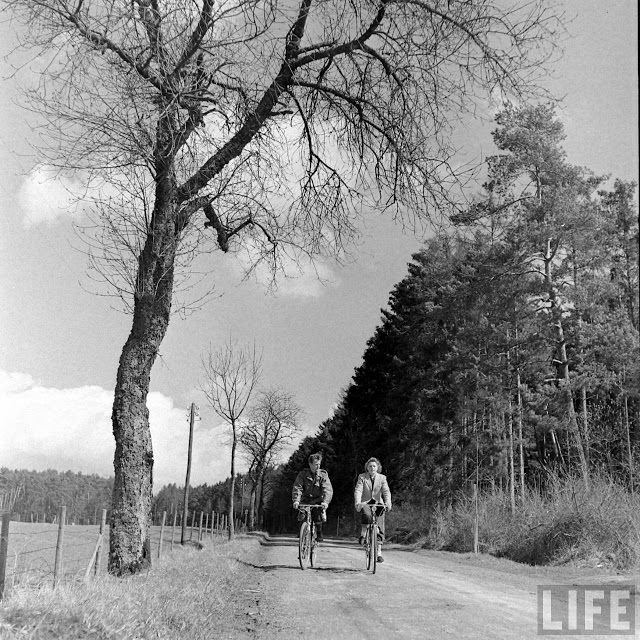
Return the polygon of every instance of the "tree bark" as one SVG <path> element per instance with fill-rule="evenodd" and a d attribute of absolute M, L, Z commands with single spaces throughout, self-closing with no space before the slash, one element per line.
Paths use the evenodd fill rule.
<path fill-rule="evenodd" d="M 230 471 L 231 475 L 231 480 L 230 495 L 228 516 L 229 520 L 228 529 L 228 539 L 232 540 L 235 534 L 234 511 L 235 484 L 236 480 L 235 473 L 235 459 L 237 444 L 237 427 L 234 421 L 232 427 L 233 436 L 232 440 L 231 461 L 231 467 Z"/>
<path fill-rule="evenodd" d="M 165 161 L 166 145 L 171 143 L 169 116 L 158 124 L 158 139 L 156 189 L 155 205 L 146 242 L 139 259 L 134 303 L 132 328 L 121 355 L 117 374 L 112 415 L 112 424 L 116 445 L 114 459 L 115 473 L 110 528 L 109 572 L 119 576 L 137 573 L 151 564 L 149 532 L 153 481 L 153 455 L 147 401 L 151 370 L 168 326 L 171 308 L 176 250 L 180 230 L 176 228 L 176 210 L 175 199 L 176 183 L 172 161 Z"/>
<path fill-rule="evenodd" d="M 259 527 L 262 528 L 264 527 L 264 485 L 265 469 L 263 468 L 259 477 L 257 492 L 257 519 Z"/>
<path fill-rule="evenodd" d="M 519 451 L 520 488 L 521 494 L 521 500 L 524 501 L 525 493 L 525 475 L 524 452 L 523 429 L 523 408 L 521 387 L 520 372 L 518 368 L 516 375 L 517 395 L 518 429 Z"/>
<path fill-rule="evenodd" d="M 564 399 L 567 415 L 569 430 L 575 441 L 582 475 L 585 486 L 589 487 L 588 467 L 583 442 L 578 425 L 571 386 L 565 336 L 562 320 L 562 313 L 551 271 L 551 264 L 556 251 L 552 249 L 552 241 L 549 237 L 544 257 L 545 271 L 545 281 L 550 302 L 552 319 L 556 337 L 558 379 Z"/>
<path fill-rule="evenodd" d="M 590 451 L 589 424 L 588 417 L 588 412 L 587 395 L 586 388 L 583 384 L 581 391 L 582 412 L 583 422 L 583 430 L 585 453 L 585 457 L 587 465 L 589 467 Z"/>
<path fill-rule="evenodd" d="M 148 410 L 146 403 L 149 387 L 150 372 L 157 353 L 157 348 L 165 334 L 169 315 L 148 304 L 136 303 L 133 327 L 122 353 L 117 377 L 112 414 L 113 431 L 116 443 L 114 462 L 115 473 L 110 528 L 110 542 L 109 571 L 117 575 L 133 574 L 150 565 L 151 560 L 150 553 L 149 528 L 151 512 L 153 457 Z"/>
<path fill-rule="evenodd" d="M 514 463 L 515 459 L 514 452 L 514 438 L 513 419 L 511 403 L 511 398 L 509 398 L 508 432 L 509 469 L 509 488 L 511 508 L 512 514 L 515 514 L 516 510 L 515 489 L 516 480 L 515 479 L 515 467 Z"/>
<path fill-rule="evenodd" d="M 252 532 L 256 527 L 256 519 L 255 515 L 256 503 L 256 484 L 257 483 L 253 482 L 250 495 L 249 506 L 249 528 Z"/>

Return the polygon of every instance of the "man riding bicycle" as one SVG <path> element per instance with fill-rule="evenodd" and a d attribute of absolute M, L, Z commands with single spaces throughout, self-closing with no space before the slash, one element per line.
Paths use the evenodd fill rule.
<path fill-rule="evenodd" d="M 300 504 L 313 504 L 319 506 L 312 509 L 312 518 L 316 526 L 317 541 L 323 541 L 322 525 L 326 517 L 325 513 L 332 498 L 333 490 L 327 471 L 320 468 L 322 453 L 314 453 L 308 457 L 309 468 L 299 472 L 292 488 L 292 494 L 293 508 L 297 510 Z M 298 521 L 304 520 L 304 513 L 298 512 Z"/>
<path fill-rule="evenodd" d="M 361 513 L 361 531 L 359 541 L 362 545 L 368 525 L 372 522 L 372 513 L 370 504 L 384 503 L 386 511 L 391 511 L 391 493 L 387 481 L 386 476 L 381 473 L 382 467 L 378 459 L 372 457 L 365 464 L 366 473 L 359 474 L 354 491 L 355 509 Z M 377 562 L 383 562 L 382 551 L 382 544 L 384 540 L 385 525 L 384 520 L 384 514 L 378 516 L 378 553 Z"/>

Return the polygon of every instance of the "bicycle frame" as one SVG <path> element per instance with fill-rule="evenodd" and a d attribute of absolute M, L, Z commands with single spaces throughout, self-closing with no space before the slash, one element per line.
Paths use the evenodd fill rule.
<path fill-rule="evenodd" d="M 364 546 L 366 557 L 366 567 L 367 571 L 372 568 L 372 573 L 376 574 L 378 551 L 378 517 L 384 513 L 386 509 L 385 505 L 381 503 L 370 504 L 372 516 L 372 520 L 369 524 L 365 536 Z"/>
<path fill-rule="evenodd" d="M 299 536 L 299 561 L 301 569 L 304 570 L 309 563 L 312 568 L 317 564 L 317 555 L 318 545 L 316 527 L 311 516 L 312 508 L 319 508 L 320 505 L 303 504 L 299 504 L 297 509 L 305 514 L 304 520 L 300 523 Z"/>

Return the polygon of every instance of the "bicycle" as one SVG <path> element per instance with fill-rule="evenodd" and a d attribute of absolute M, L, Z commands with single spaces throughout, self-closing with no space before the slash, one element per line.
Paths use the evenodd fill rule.
<path fill-rule="evenodd" d="M 376 503 L 368 505 L 371 506 L 372 520 L 367 527 L 363 545 L 366 556 L 366 566 L 367 572 L 372 566 L 372 571 L 375 575 L 376 571 L 378 554 L 378 544 L 379 546 L 378 535 L 379 530 L 378 521 L 378 517 L 384 513 L 386 508 L 383 503 Z"/>
<path fill-rule="evenodd" d="M 317 565 L 317 556 L 319 544 L 317 537 L 316 527 L 311 516 L 312 508 L 320 508 L 320 505 L 304 504 L 299 504 L 298 509 L 305 513 L 305 519 L 300 523 L 299 538 L 299 561 L 302 571 L 309 565 L 313 567 Z"/>

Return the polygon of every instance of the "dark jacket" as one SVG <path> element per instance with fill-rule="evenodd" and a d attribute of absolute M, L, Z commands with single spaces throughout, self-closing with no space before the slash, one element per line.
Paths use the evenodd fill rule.
<path fill-rule="evenodd" d="M 332 499 L 333 489 L 327 471 L 319 468 L 317 476 L 308 468 L 299 472 L 294 483 L 292 490 L 292 502 L 315 504 L 324 503 L 328 505 Z"/>

